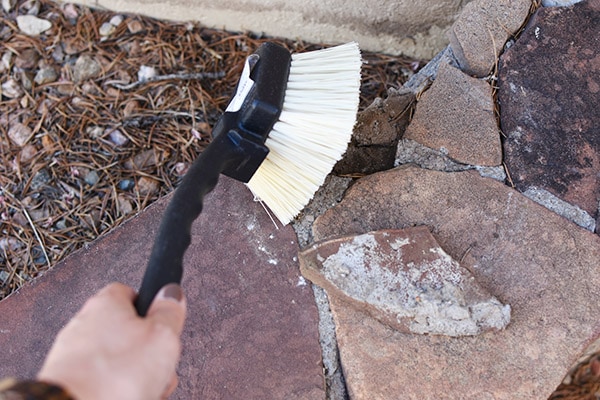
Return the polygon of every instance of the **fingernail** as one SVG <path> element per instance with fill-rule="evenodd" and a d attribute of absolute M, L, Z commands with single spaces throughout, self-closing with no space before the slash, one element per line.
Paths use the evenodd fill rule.
<path fill-rule="evenodd" d="M 158 298 L 163 299 L 173 300 L 179 303 L 183 298 L 183 292 L 180 285 L 175 283 L 171 283 L 163 287 L 159 292 L 157 296 Z"/>

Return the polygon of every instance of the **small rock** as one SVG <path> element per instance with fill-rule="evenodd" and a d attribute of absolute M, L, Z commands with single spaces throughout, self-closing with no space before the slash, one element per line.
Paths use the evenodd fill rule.
<path fill-rule="evenodd" d="M 70 20 L 76 20 L 79 16 L 79 11 L 75 5 L 71 3 L 65 3 L 63 7 L 63 13 L 66 18 Z"/>
<path fill-rule="evenodd" d="M 137 154 L 133 158 L 125 162 L 125 168 L 130 170 L 137 169 L 143 169 L 157 164 L 158 158 L 155 149 L 150 149 Z"/>
<path fill-rule="evenodd" d="M 125 215 L 130 214 L 133 210 L 132 202 L 120 193 L 117 197 L 117 204 L 119 212 L 121 215 Z"/>
<path fill-rule="evenodd" d="M 23 163 L 27 163 L 33 159 L 38 153 L 38 150 L 34 145 L 30 144 L 26 144 L 23 148 L 20 153 L 20 162 Z"/>
<path fill-rule="evenodd" d="M 135 187 L 135 183 L 134 181 L 129 179 L 124 179 L 126 180 L 122 180 L 118 183 L 118 187 L 120 190 L 127 191 L 128 191 L 134 188 Z"/>
<path fill-rule="evenodd" d="M 101 219 L 101 215 L 99 210 L 92 210 L 91 212 L 86 215 L 82 216 L 79 222 L 82 227 L 92 230 L 95 230 L 99 225 Z"/>
<path fill-rule="evenodd" d="M 159 183 L 155 179 L 149 178 L 144 176 L 139 179 L 137 183 L 137 189 L 140 195 L 145 196 L 152 195 L 158 192 L 159 187 Z"/>
<path fill-rule="evenodd" d="M 134 19 L 129 21 L 128 20 L 127 26 L 130 33 L 135 34 L 143 30 L 143 26 L 141 22 L 138 20 Z"/>
<path fill-rule="evenodd" d="M 42 145 L 46 153 L 50 154 L 54 152 L 54 142 L 50 136 L 49 134 L 46 134 L 42 136 Z"/>
<path fill-rule="evenodd" d="M 301 270 L 304 276 L 327 291 L 329 296 L 337 296 L 360 310 L 365 311 L 380 321 L 401 332 L 409 333 L 443 335 L 453 337 L 478 335 L 485 332 L 504 329 L 510 320 L 510 306 L 504 306 L 477 283 L 470 272 L 461 266 L 442 249 L 426 227 L 422 226 L 400 230 L 382 230 L 359 235 L 348 236 L 320 242 L 301 252 L 299 256 Z"/>
<path fill-rule="evenodd" d="M 23 95 L 23 90 L 21 86 L 15 79 L 11 77 L 6 82 L 2 83 L 1 88 L 2 91 L 1 95 L 11 99 L 17 98 Z"/>
<path fill-rule="evenodd" d="M 86 128 L 86 134 L 90 136 L 91 138 L 96 139 L 100 138 L 104 135 L 105 129 L 99 126 L 90 126 Z"/>
<path fill-rule="evenodd" d="M 14 64 L 17 68 L 24 69 L 30 69 L 34 68 L 37 64 L 40 56 L 34 48 L 29 48 L 22 51 L 15 59 Z"/>
<path fill-rule="evenodd" d="M 103 71 L 100 65 L 95 59 L 88 55 L 81 55 L 75 63 L 73 71 L 73 77 L 76 82 L 81 82 L 81 81 L 93 78 L 99 75 Z"/>
<path fill-rule="evenodd" d="M 0 72 L 4 72 L 9 70 L 11 66 L 12 56 L 13 58 L 13 53 L 9 51 L 6 51 L 2 56 L 0 60 Z"/>
<path fill-rule="evenodd" d="M 1 270 L 0 273 L 0 282 L 1 280 L 3 284 L 7 284 L 6 283 L 10 277 L 10 275 L 7 271 L 3 270 Z"/>
<path fill-rule="evenodd" d="M 34 78 L 34 82 L 39 85 L 55 82 L 59 76 L 53 66 L 44 66 L 38 70 Z"/>
<path fill-rule="evenodd" d="M 60 46 L 55 46 L 54 50 L 53 50 L 51 55 L 54 61 L 58 62 L 56 63 L 61 63 L 64 61 L 65 55 L 63 47 L 59 45 Z"/>
<path fill-rule="evenodd" d="M 38 15 L 40 11 L 41 5 L 39 0 L 28 0 L 21 4 L 22 8 L 27 11 L 27 15 L 31 15 L 36 16 Z"/>
<path fill-rule="evenodd" d="M 87 49 L 87 48 L 84 41 L 80 41 L 78 40 L 65 38 L 61 45 L 65 54 L 74 56 L 78 54 Z"/>
<path fill-rule="evenodd" d="M 115 26 L 108 22 L 105 22 L 100 26 L 99 31 L 100 36 L 106 37 L 111 35 L 116 29 Z"/>
<path fill-rule="evenodd" d="M 46 169 L 41 169 L 37 172 L 36 172 L 32 179 L 31 178 L 30 188 L 35 191 L 46 185 L 50 182 L 51 178 L 50 175 Z"/>
<path fill-rule="evenodd" d="M 22 243 L 19 240 L 14 237 L 5 237 L 0 239 L 0 250 L 5 251 L 12 251 L 17 250 L 23 247 Z"/>
<path fill-rule="evenodd" d="M 85 175 L 84 180 L 88 185 L 93 186 L 100 180 L 100 178 L 98 174 L 95 170 L 92 170 Z"/>
<path fill-rule="evenodd" d="M 204 137 L 210 137 L 212 130 L 212 129 L 211 125 L 207 122 L 198 122 L 196 125 L 196 130 L 199 134 L 199 140 L 201 140 L 203 136 Z"/>
<path fill-rule="evenodd" d="M 13 4 L 13 0 L 2 0 L 2 7 L 5 12 L 8 13 L 12 10 Z"/>
<path fill-rule="evenodd" d="M 33 85 L 33 76 L 30 72 L 24 71 L 23 72 L 19 74 L 21 79 L 21 86 L 22 86 L 24 90 L 29 91 L 32 89 Z"/>
<path fill-rule="evenodd" d="M 157 72 L 155 68 L 150 66 L 142 65 L 139 70 L 138 73 L 138 81 L 142 82 L 155 77 L 156 75 L 157 77 Z"/>
<path fill-rule="evenodd" d="M 60 81 L 55 85 L 53 86 L 59 94 L 64 96 L 68 96 L 72 95 L 75 89 L 75 85 L 71 82 L 67 81 Z"/>
<path fill-rule="evenodd" d="M 63 230 L 67 228 L 66 220 L 63 218 L 56 222 L 55 227 L 58 230 Z"/>
<path fill-rule="evenodd" d="M 189 167 L 186 163 L 182 162 L 178 162 L 175 166 L 175 173 L 179 176 L 183 176 L 188 171 Z"/>
<path fill-rule="evenodd" d="M 115 146 L 119 147 L 124 145 L 128 143 L 129 139 L 118 129 L 114 129 L 108 134 L 109 139 Z"/>
<path fill-rule="evenodd" d="M 123 16 L 119 15 L 115 15 L 110 19 L 109 23 L 114 26 L 117 27 L 122 23 L 124 19 Z"/>
<path fill-rule="evenodd" d="M 31 218 L 34 222 L 39 222 L 47 220 L 50 214 L 49 215 L 49 210 L 45 207 L 41 207 L 37 208 L 33 208 L 28 210 L 28 213 Z"/>
<path fill-rule="evenodd" d="M 36 17 L 32 15 L 21 15 L 16 17 L 17 23 L 20 30 L 27 35 L 32 36 L 37 36 L 44 32 L 48 30 L 52 27 L 52 23 L 50 21 Z"/>
<path fill-rule="evenodd" d="M 107 89 L 106 92 L 107 97 L 115 98 L 119 98 L 121 94 L 121 92 L 119 89 L 112 87 L 111 87 Z"/>
<path fill-rule="evenodd" d="M 140 103 L 136 100 L 129 100 L 125 105 L 124 109 L 123 110 L 123 115 L 124 117 L 128 117 L 132 115 L 132 114 L 140 108 Z"/>
<path fill-rule="evenodd" d="M 17 122 L 12 124 L 9 128 L 8 132 L 8 136 L 13 143 L 19 147 L 23 147 L 27 142 L 32 135 L 32 129 L 27 126 Z"/>

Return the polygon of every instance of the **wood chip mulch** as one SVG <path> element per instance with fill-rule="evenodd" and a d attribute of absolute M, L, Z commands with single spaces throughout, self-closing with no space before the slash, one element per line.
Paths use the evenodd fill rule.
<path fill-rule="evenodd" d="M 132 15 L 122 15 L 43 0 L 14 1 L 4 0 L 0 20 L 0 300 L 29 280 L 174 189 L 190 164 L 209 142 L 211 127 L 224 110 L 237 83 L 245 59 L 262 41 L 273 40 L 296 52 L 321 48 L 316 44 L 265 38 L 246 33 L 233 33 L 204 28 L 194 23 L 173 23 Z M 397 88 L 424 63 L 407 58 L 365 53 L 361 107 L 368 106 L 376 96 L 385 97 L 387 87 Z M 17 16 L 31 15 L 51 23 L 51 28 L 38 35 L 32 34 Z"/>

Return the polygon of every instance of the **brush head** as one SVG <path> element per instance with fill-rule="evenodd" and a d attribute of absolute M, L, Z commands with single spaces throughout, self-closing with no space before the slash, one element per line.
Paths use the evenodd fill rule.
<path fill-rule="evenodd" d="M 269 150 L 265 142 L 273 126 L 277 122 L 283 106 L 290 66 L 291 56 L 288 50 L 276 44 L 267 42 L 260 46 L 258 50 L 247 59 L 239 82 L 234 95 L 225 112 L 216 124 L 212 132 L 214 137 L 227 136 L 236 150 L 232 162 L 228 163 L 222 173 L 235 179 L 246 183 L 253 176 L 268 154 Z"/>
<path fill-rule="evenodd" d="M 336 163 L 344 154 L 350 141 L 356 120 L 359 100 L 362 61 L 358 43 L 349 43 L 331 48 L 292 55 L 282 109 L 265 142 L 269 152 L 247 184 L 257 199 L 265 203 L 284 226 L 298 215 L 314 195 Z"/>

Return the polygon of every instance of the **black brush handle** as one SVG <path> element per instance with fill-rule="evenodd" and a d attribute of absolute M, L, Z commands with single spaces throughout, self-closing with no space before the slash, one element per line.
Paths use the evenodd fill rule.
<path fill-rule="evenodd" d="M 192 224 L 202 210 L 204 196 L 215 188 L 221 173 L 243 182 L 248 182 L 266 157 L 269 151 L 265 144 L 266 139 L 282 110 L 289 71 L 291 55 L 288 50 L 278 45 L 267 42 L 260 46 L 246 64 L 248 75 L 241 86 L 250 91 L 242 90 L 243 99 L 220 118 L 213 130 L 213 142 L 206 148 L 192 165 L 175 192 L 164 214 L 135 304 L 139 316 L 145 316 L 154 298 L 160 289 L 170 283 L 181 283 L 183 271 L 182 263 L 185 252 L 190 244 Z M 239 84 L 234 99 L 238 98 Z"/>
<path fill-rule="evenodd" d="M 191 230 L 192 224 L 202 211 L 204 196 L 214 189 L 218 181 L 220 173 L 231 164 L 238 162 L 244 151 L 237 140 L 235 131 L 217 136 L 193 163 L 175 192 L 163 216 L 135 304 L 136 310 L 140 316 L 145 316 L 154 298 L 160 289 L 170 283 L 181 283 L 183 268 L 182 264 L 184 255 L 191 241 Z"/>

